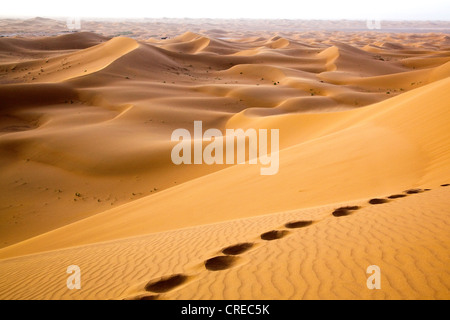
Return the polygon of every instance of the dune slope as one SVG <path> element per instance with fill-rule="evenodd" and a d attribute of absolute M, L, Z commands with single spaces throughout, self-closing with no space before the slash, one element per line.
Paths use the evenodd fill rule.
<path fill-rule="evenodd" d="M 447 267 L 450 242 L 448 200 L 450 189 L 432 185 L 432 191 L 407 196 L 379 205 L 371 205 L 362 200 L 343 203 L 339 205 L 358 205 L 359 209 L 346 216 L 336 217 L 331 214 L 337 205 L 298 210 L 153 234 L 3 260 L 0 264 L 0 299 L 235 299 L 449 299 L 450 276 Z M 65 271 L 73 263 L 81 268 L 81 290 L 68 290 L 65 285 L 68 275 Z M 369 290 L 366 285 L 368 275 L 365 270 L 372 265 L 379 265 L 381 272 L 381 290 Z"/>

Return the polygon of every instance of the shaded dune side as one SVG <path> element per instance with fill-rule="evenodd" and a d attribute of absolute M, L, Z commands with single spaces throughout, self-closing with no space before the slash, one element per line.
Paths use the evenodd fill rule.
<path fill-rule="evenodd" d="M 0 107 L 0 111 L 4 116 L 6 112 L 12 112 L 12 109 L 26 106 L 29 107 L 38 106 L 59 104 L 71 99 L 78 99 L 78 92 L 70 85 L 62 83 L 43 83 L 41 84 L 12 84 L 0 86 L 0 95 L 2 98 L 2 106 Z"/>

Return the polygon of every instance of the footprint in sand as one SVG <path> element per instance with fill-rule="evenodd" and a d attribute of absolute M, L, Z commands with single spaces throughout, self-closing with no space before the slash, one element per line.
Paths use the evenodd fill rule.
<path fill-rule="evenodd" d="M 408 194 L 416 194 L 424 192 L 426 190 L 420 189 L 408 189 L 410 190 L 406 190 L 405 193 Z"/>
<path fill-rule="evenodd" d="M 254 245 L 253 243 L 241 243 L 239 244 L 234 245 L 224 248 L 222 251 L 222 253 L 226 255 L 230 255 L 234 256 L 235 255 L 239 255 L 251 249 Z"/>
<path fill-rule="evenodd" d="M 387 198 L 389 199 L 395 199 L 407 197 L 407 195 L 405 194 L 394 194 L 396 195 L 392 195 Z"/>
<path fill-rule="evenodd" d="M 148 300 L 158 300 L 159 296 L 160 295 L 150 295 L 145 294 L 134 297 L 125 299 L 123 300 L 143 300 L 141 301 Z"/>
<path fill-rule="evenodd" d="M 344 206 L 346 207 L 341 207 L 334 210 L 332 214 L 333 216 L 338 217 L 346 216 L 352 214 L 352 213 L 361 208 L 358 206 Z"/>
<path fill-rule="evenodd" d="M 285 224 L 285 227 L 291 229 L 303 228 L 309 226 L 313 223 L 313 221 L 307 220 L 303 221 L 298 221 L 290 222 Z"/>
<path fill-rule="evenodd" d="M 205 261 L 205 268 L 210 271 L 218 271 L 228 269 L 235 265 L 237 263 L 238 259 L 238 258 L 234 256 L 230 256 L 226 255 L 228 256 L 217 256 L 209 259 Z"/>
<path fill-rule="evenodd" d="M 260 236 L 262 240 L 269 241 L 280 239 L 286 236 L 289 232 L 285 230 L 274 230 L 261 234 L 261 236 Z"/>
<path fill-rule="evenodd" d="M 441 187 L 445 187 L 450 186 L 450 184 L 442 184 Z"/>
<path fill-rule="evenodd" d="M 156 281 L 151 281 L 145 286 L 145 290 L 148 291 L 152 292 L 161 293 L 167 292 L 181 285 L 186 282 L 189 278 L 188 276 L 181 274 L 175 274 L 177 275 L 172 275 L 161 279 Z"/>
<path fill-rule="evenodd" d="M 389 200 L 380 198 L 374 198 L 370 200 L 369 199 L 369 204 L 375 205 L 382 204 L 389 202 Z"/>

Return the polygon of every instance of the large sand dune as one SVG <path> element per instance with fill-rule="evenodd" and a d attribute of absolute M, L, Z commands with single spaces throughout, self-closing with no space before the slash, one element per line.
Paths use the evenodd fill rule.
<path fill-rule="evenodd" d="M 449 299 L 449 188 L 442 186 L 450 183 L 450 39 L 444 34 L 305 31 L 271 34 L 257 29 L 245 34 L 211 28 L 207 31 L 183 32 L 164 40 L 157 37 L 108 37 L 86 32 L 40 38 L 0 37 L 0 274 L 0 299 L 310 299 L 351 298 L 374 299 Z M 272 176 L 260 176 L 260 165 L 174 165 L 171 160 L 171 131 L 182 127 L 192 131 L 194 121 L 203 120 L 203 129 L 280 129 L 279 173 Z M 83 290 L 70 291 L 65 287 L 66 267 L 73 264 L 82 267 Z M 382 290 L 367 290 L 367 266 L 378 265 L 382 271 Z M 332 211 L 343 206 L 356 206 L 351 210 Z M 55 22 L 44 20 L 33 21 L 48 26 Z"/>

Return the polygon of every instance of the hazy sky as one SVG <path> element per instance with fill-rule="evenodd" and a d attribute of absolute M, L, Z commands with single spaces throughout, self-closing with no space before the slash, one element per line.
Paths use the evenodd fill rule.
<path fill-rule="evenodd" d="M 352 0 L 309 0 L 305 1 L 279 0 L 259 0 L 255 1 L 243 0 L 183 0 L 123 0 L 119 1 L 76 0 L 67 1 L 61 0 L 6 0 L 1 4 L 0 16 L 16 16 L 33 17 L 37 16 L 50 17 L 76 17 L 121 18 L 159 18 L 163 17 L 176 18 L 247 18 L 322 19 L 351 19 L 364 20 L 369 19 L 390 20 L 450 20 L 450 0 L 378 0 L 374 1 Z"/>

